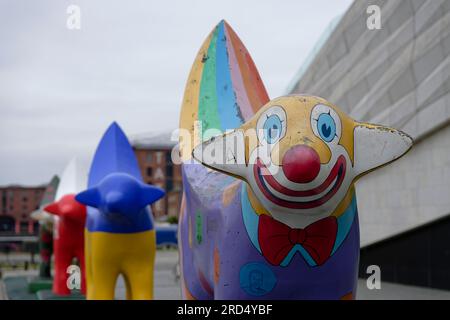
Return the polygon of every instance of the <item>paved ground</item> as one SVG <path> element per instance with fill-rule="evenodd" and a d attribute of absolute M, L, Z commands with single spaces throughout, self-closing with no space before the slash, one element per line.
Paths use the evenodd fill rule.
<path fill-rule="evenodd" d="M 0 278 L 0 300 L 4 300 L 8 299 L 8 298 L 6 294 L 6 289 L 4 285 L 4 283 Z"/>
<path fill-rule="evenodd" d="M 177 251 L 172 249 L 173 250 L 158 250 L 156 255 L 155 278 L 155 299 L 177 300 L 181 298 L 181 294 L 179 282 L 177 276 L 177 269 L 178 255 Z M 11 298 L 16 298 L 21 296 L 25 299 L 30 299 L 31 295 L 20 293 L 22 287 L 26 286 L 26 276 L 38 276 L 38 270 L 22 270 L 9 268 L 1 270 L 4 278 L 9 278 L 8 283 L 9 291 L 13 293 Z M 31 256 L 24 254 L 11 254 L 8 258 L 3 255 L 0 255 L 0 262 L 7 262 L 5 261 L 20 263 L 27 260 Z M 119 277 L 116 288 L 116 299 L 125 299 L 125 286 L 122 278 Z M 4 282 L 0 280 L 0 300 L 7 298 L 5 292 Z M 17 279 L 12 279 L 13 277 L 17 277 Z"/>
<path fill-rule="evenodd" d="M 32 254 L 26 253 L 9 253 L 11 254 L 0 253 L 0 263 L 7 263 L 5 262 L 14 263 L 20 263 L 26 261 L 30 261 L 31 255 Z M 35 261 L 39 261 L 39 256 L 38 254 L 34 254 Z"/>
<path fill-rule="evenodd" d="M 376 289 L 372 290 L 367 289 L 366 280 L 360 279 L 358 283 L 358 288 L 357 299 L 360 300 L 450 300 L 450 291 L 446 291 L 412 286 L 403 285 L 385 282 L 381 282 L 381 289 L 377 290 Z"/>
<path fill-rule="evenodd" d="M 357 299 L 379 300 L 380 299 L 389 300 L 412 299 L 441 299 L 450 300 L 450 291 L 445 291 L 418 287 L 408 286 L 382 282 L 380 290 L 371 290 L 367 289 L 366 280 L 359 280 Z M 177 251 L 173 250 L 159 250 L 156 257 L 155 280 L 155 299 L 180 299 L 180 286 L 176 274 L 176 270 L 178 259 Z M 3 277 L 9 277 L 31 275 L 37 275 L 37 270 L 28 271 L 10 270 L 3 270 Z M 125 299 L 125 291 L 123 279 L 119 278 L 116 289 L 116 299 Z M 0 280 L 0 299 L 5 299 L 3 283 Z M 17 282 L 18 287 L 21 282 Z"/>

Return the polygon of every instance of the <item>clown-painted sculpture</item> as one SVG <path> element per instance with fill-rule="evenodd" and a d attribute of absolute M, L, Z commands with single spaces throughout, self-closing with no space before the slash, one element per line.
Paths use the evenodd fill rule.
<path fill-rule="evenodd" d="M 88 213 L 86 227 L 86 243 L 87 293 L 87 299 L 114 299 L 114 294 L 117 277 L 122 274 L 126 283 L 127 299 L 153 299 L 153 273 L 155 253 L 155 233 L 152 215 L 149 205 L 163 197 L 165 191 L 144 183 L 134 153 L 125 134 L 117 124 L 113 123 L 108 129 L 100 142 L 93 159 L 89 174 L 87 190 L 80 193 L 76 196 L 77 201 L 88 206 Z"/>
<path fill-rule="evenodd" d="M 53 252 L 53 216 L 44 211 L 44 207 L 55 200 L 56 191 L 59 183 L 59 176 L 54 176 L 46 188 L 42 199 L 39 208 L 31 213 L 31 217 L 39 222 L 39 247 L 40 257 L 39 278 L 51 278 L 51 259 Z"/>
<path fill-rule="evenodd" d="M 204 299 L 346 299 L 355 297 L 357 281 L 359 253 L 359 231 L 354 182 L 364 174 L 397 159 L 409 150 L 413 140 L 404 133 L 391 128 L 354 121 L 328 101 L 314 96 L 298 95 L 286 96 L 270 100 L 251 57 L 238 37 L 226 22 L 222 21 L 209 35 L 196 58 L 188 80 L 182 107 L 180 127 L 184 193 L 180 219 L 179 240 L 183 294 L 185 298 Z"/>
<path fill-rule="evenodd" d="M 85 294 L 86 288 L 84 267 L 85 263 L 84 252 L 84 227 L 86 216 L 86 207 L 75 200 L 75 195 L 86 187 L 86 174 L 78 162 L 74 159 L 68 164 L 63 173 L 55 197 L 55 202 L 47 205 L 44 209 L 47 212 L 54 215 L 54 230 L 53 234 L 54 242 L 54 269 L 53 292 L 58 295 L 68 295 L 72 292 L 67 282 L 69 276 L 68 269 L 72 264 L 73 258 L 77 259 L 81 273 L 81 293 Z"/>

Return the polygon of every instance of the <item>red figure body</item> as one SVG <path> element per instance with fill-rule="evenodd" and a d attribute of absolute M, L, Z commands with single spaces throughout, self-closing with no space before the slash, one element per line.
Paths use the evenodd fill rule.
<path fill-rule="evenodd" d="M 79 262 L 81 273 L 81 291 L 84 295 L 86 291 L 85 277 L 84 240 L 84 229 L 86 217 L 86 207 L 75 200 L 74 195 L 65 195 L 58 201 L 48 205 L 43 209 L 46 211 L 57 216 L 55 228 L 54 241 L 54 257 L 55 263 L 54 270 L 53 293 L 60 295 L 69 295 L 71 291 L 68 286 L 67 282 L 69 275 L 66 270 L 72 263 L 72 258 L 77 258 Z"/>

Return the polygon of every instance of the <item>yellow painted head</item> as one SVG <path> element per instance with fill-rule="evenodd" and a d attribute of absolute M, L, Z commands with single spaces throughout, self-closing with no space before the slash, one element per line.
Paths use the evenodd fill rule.
<path fill-rule="evenodd" d="M 333 214 L 336 209 L 346 196 L 357 178 L 370 171 L 396 160 L 411 148 L 413 141 L 407 134 L 391 128 L 355 121 L 331 103 L 321 98 L 303 95 L 291 95 L 274 99 L 265 104 L 255 115 L 240 127 L 204 142 L 196 147 L 193 152 L 194 158 L 211 168 L 247 181 L 257 199 L 267 212 L 286 221 L 286 215 L 308 217 L 314 220 Z"/>

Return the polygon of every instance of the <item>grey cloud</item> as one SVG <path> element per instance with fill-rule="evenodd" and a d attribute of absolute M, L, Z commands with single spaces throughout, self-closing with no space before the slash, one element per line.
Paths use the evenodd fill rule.
<path fill-rule="evenodd" d="M 143 132 L 176 129 L 185 82 L 194 58 L 203 40 L 216 23 L 224 18 L 234 27 L 252 54 L 270 95 L 274 97 L 283 94 L 287 85 L 329 22 L 348 7 L 352 0 L 338 1 L 321 0 L 317 1 L 230 1 L 121 1 L 93 0 L 52 1 L 1 0 L 0 5 L 0 42 L 2 46 L 0 53 L 0 184 L 15 183 L 35 184 L 45 182 L 62 169 L 66 161 L 76 154 L 88 159 L 107 126 L 117 120 L 129 135 Z M 66 28 L 66 9 L 69 4 L 78 4 L 81 9 L 81 31 L 71 31 Z"/>

